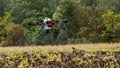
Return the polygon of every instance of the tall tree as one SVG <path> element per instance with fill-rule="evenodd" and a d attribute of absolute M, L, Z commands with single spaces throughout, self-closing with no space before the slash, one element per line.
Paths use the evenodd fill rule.
<path fill-rule="evenodd" d="M 10 13 L 6 13 L 6 15 L 5 16 L 1 18 L 0 23 L 0 45 L 3 46 L 11 46 L 20 45 L 24 45 L 25 41 L 25 38 L 24 33 L 25 29 L 21 26 L 17 24 L 14 24 L 12 20 L 11 14 Z"/>
<path fill-rule="evenodd" d="M 5 0 L 0 0 L 0 16 L 4 16 L 4 14 L 6 6 Z"/>

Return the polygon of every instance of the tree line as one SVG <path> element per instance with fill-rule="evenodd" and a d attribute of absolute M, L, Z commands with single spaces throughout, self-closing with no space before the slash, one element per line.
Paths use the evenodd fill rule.
<path fill-rule="evenodd" d="M 31 0 L 0 0 L 0 45 L 3 46 L 17 46 L 22 45 L 20 46 L 31 45 L 50 45 L 69 44 L 88 43 L 107 43 L 107 42 L 111 43 L 116 42 L 120 42 L 120 1 L 118 0 L 110 0 L 112 1 L 104 0 L 35 0 L 37 1 Z M 45 18 L 47 17 L 57 20 L 67 19 L 69 23 L 65 24 L 60 23 L 57 25 L 55 25 L 49 34 L 45 34 L 44 32 L 39 25 L 35 26 L 29 26 L 26 24 L 33 21 L 37 21 Z"/>

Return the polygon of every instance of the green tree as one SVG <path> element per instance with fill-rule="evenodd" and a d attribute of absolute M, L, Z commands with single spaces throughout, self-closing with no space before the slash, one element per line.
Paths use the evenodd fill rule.
<path fill-rule="evenodd" d="M 4 16 L 6 5 L 5 0 L 0 0 L 0 16 Z"/>
<path fill-rule="evenodd" d="M 53 16 L 54 19 L 67 19 L 68 21 L 67 25 L 66 23 L 66 28 L 67 32 L 65 33 L 67 33 L 69 37 L 73 37 L 77 34 L 75 33 L 79 30 L 77 29 L 78 27 L 78 23 L 76 21 L 76 13 L 75 13 L 77 9 L 77 6 L 75 1 L 71 0 L 72 1 L 68 0 L 62 0 L 60 4 L 60 7 L 59 5 L 56 11 Z M 62 32 L 61 31 L 61 33 L 62 33 Z"/>
<path fill-rule="evenodd" d="M 1 46 L 10 46 L 14 45 L 12 46 L 17 45 L 24 45 L 24 41 L 25 43 L 24 39 L 25 39 L 24 35 L 24 31 L 25 29 L 19 25 L 13 23 L 11 15 L 9 13 L 5 13 L 7 14 L 0 20 L 0 26 L 3 26 L 1 27 L 0 28 L 0 42 Z"/>
<path fill-rule="evenodd" d="M 101 18 L 101 16 L 105 11 L 107 9 L 101 8 L 95 8 L 93 12 L 93 10 L 92 7 L 88 6 L 88 7 L 83 8 L 79 11 L 78 15 L 79 15 L 78 19 L 79 25 L 79 29 L 78 27 L 79 30 L 77 34 L 77 38 L 78 36 L 80 40 L 80 42 L 88 43 L 93 42 L 102 42 L 101 34 L 103 29 L 105 28 Z"/>
<path fill-rule="evenodd" d="M 105 12 L 102 16 L 104 24 L 106 28 L 107 29 L 103 30 L 102 36 L 103 36 L 106 42 L 116 42 L 114 38 L 115 38 L 116 34 L 115 29 L 117 31 L 119 31 L 119 27 L 118 29 L 119 25 L 120 18 L 119 20 L 120 15 L 119 14 L 115 14 L 113 11 L 109 10 L 108 10 L 106 14 Z M 116 29 L 117 27 L 117 30 Z M 118 36 L 117 35 L 117 37 L 118 37 Z M 116 37 L 116 39 L 117 39 L 117 38 Z"/>

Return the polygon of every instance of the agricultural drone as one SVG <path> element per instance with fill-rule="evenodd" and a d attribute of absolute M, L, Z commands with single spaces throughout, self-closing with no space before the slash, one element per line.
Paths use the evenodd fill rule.
<path fill-rule="evenodd" d="M 33 23 L 28 23 L 28 25 L 41 25 L 43 30 L 47 32 L 45 33 L 49 33 L 49 32 L 52 28 L 54 25 L 54 24 L 63 23 L 67 23 L 67 20 L 52 20 L 49 18 L 45 18 L 44 20 L 40 20 Z"/>

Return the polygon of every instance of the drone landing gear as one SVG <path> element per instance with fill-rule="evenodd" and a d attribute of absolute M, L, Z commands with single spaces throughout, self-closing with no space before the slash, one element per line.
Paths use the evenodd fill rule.
<path fill-rule="evenodd" d="M 46 30 L 47 35 L 49 32 L 49 30 Z"/>

